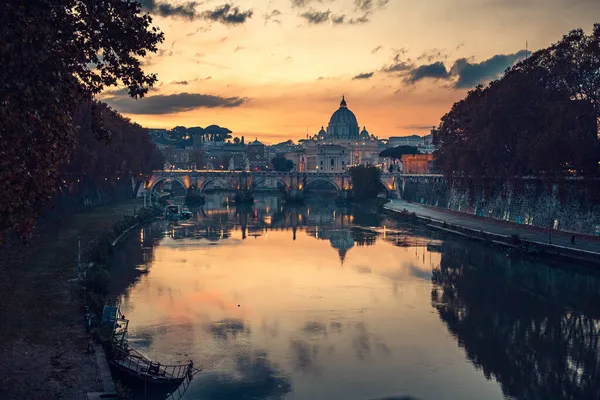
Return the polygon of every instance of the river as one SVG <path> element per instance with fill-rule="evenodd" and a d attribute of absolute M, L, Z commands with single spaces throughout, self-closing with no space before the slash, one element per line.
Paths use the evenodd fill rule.
<path fill-rule="evenodd" d="M 161 220 L 129 236 L 115 254 L 112 266 L 111 294 L 121 297 L 122 311 L 130 321 L 129 336 L 132 346 L 147 356 L 165 363 L 191 359 L 203 369 L 185 390 L 175 394 L 172 399 L 343 399 L 347 400 L 412 399 L 600 399 L 600 277 L 595 273 L 575 266 L 522 258 L 498 249 L 441 235 L 364 209 L 336 206 L 332 200 L 313 200 L 302 206 L 286 207 L 277 196 L 258 196 L 253 207 L 237 207 L 229 202 L 230 194 L 210 194 L 204 207 L 193 209 L 194 220 L 176 225 Z"/>

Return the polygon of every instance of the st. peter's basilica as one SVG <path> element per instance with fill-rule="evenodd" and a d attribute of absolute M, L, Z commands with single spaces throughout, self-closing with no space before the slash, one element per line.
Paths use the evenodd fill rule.
<path fill-rule="evenodd" d="M 365 126 L 361 131 L 355 114 L 348 107 L 344 96 L 343 96 L 338 110 L 333 113 L 326 130 L 322 126 L 320 131 L 313 136 L 301 141 L 302 146 L 305 152 L 305 167 L 307 171 L 337 172 L 345 170 L 350 166 L 362 164 L 379 164 L 379 158 L 380 144 L 378 138 L 367 131 Z"/>

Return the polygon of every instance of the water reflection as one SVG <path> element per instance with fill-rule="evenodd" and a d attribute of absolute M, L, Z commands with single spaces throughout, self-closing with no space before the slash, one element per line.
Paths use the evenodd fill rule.
<path fill-rule="evenodd" d="M 600 399 L 600 353 L 599 348 L 600 322 L 599 318 L 600 282 L 595 274 L 555 268 L 539 263 L 521 259 L 514 260 L 501 253 L 489 251 L 483 247 L 450 245 L 445 247 L 440 266 L 434 270 L 433 280 L 432 303 L 470 360 L 482 369 L 487 378 L 492 377 L 499 381 L 506 396 L 518 399 Z"/>
<path fill-rule="evenodd" d="M 333 202 L 314 202 L 299 206 L 287 206 L 276 196 L 262 196 L 251 207 L 232 204 L 227 194 L 215 194 L 195 211 L 193 221 L 177 224 L 158 222 L 129 237 L 116 255 L 112 291 L 122 295 L 124 312 L 131 321 L 132 344 L 149 357 L 170 363 L 192 358 L 205 369 L 178 398 L 190 399 L 381 399 L 561 399 L 599 398 L 598 310 L 600 279 L 590 272 L 561 269 L 553 265 L 508 257 L 504 252 L 454 240 L 441 240 L 420 229 L 392 221 L 367 210 L 337 207 Z"/>

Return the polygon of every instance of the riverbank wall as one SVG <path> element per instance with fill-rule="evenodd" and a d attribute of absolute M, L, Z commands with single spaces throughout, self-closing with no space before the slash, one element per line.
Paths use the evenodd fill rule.
<path fill-rule="evenodd" d="M 33 398 L 64 399 L 86 398 L 86 393 L 103 393 L 106 389 L 98 374 L 97 355 L 86 351 L 89 335 L 85 330 L 83 312 L 84 298 L 77 280 L 77 258 L 78 240 L 81 240 L 82 256 L 82 265 L 87 265 L 91 259 L 109 259 L 112 245 L 118 237 L 132 225 L 151 220 L 160 210 L 151 211 L 143 208 L 143 199 L 128 199 L 69 215 L 50 225 L 36 228 L 30 241 L 26 243 L 16 240 L 8 240 L 0 250 L 0 301 L 4 305 L 0 310 L 0 317 L 5 323 L 0 325 L 0 386 L 3 400 L 16 400 Z"/>
<path fill-rule="evenodd" d="M 138 188 L 141 184 L 141 180 L 129 177 L 124 177 L 119 179 L 112 178 L 109 180 L 98 182 L 88 182 L 84 180 L 77 182 L 68 182 L 63 185 L 53 198 L 49 206 L 40 218 L 39 224 L 45 225 L 59 219 L 100 206 L 135 198 Z"/>
<path fill-rule="evenodd" d="M 441 175 L 405 176 L 398 176 L 398 197 L 403 200 L 489 218 L 540 227 L 587 235 L 600 236 L 600 180 L 568 179 L 558 179 L 547 181 L 536 179 L 523 179 L 510 183 L 490 179 L 480 182 L 464 179 L 456 179 L 449 184 Z"/>
<path fill-rule="evenodd" d="M 120 220 L 115 221 L 113 225 L 87 244 L 84 258 L 88 264 L 84 286 L 84 292 L 85 302 L 99 315 L 104 305 L 106 299 L 108 283 L 110 279 L 110 258 L 113 251 L 126 236 L 135 228 L 151 221 L 158 217 L 162 211 L 160 206 L 156 205 L 152 206 L 139 208 L 136 214 L 123 216 Z"/>

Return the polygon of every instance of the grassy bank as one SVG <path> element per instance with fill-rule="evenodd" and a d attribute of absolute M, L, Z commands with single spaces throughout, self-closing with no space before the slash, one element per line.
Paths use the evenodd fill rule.
<path fill-rule="evenodd" d="M 85 353 L 87 336 L 85 332 L 81 310 L 81 299 L 74 294 L 73 285 L 67 281 L 77 276 L 77 239 L 81 238 L 84 255 L 91 249 L 100 248 L 98 241 L 121 222 L 142 208 L 144 200 L 134 199 L 100 207 L 87 212 L 74 215 L 40 232 L 36 232 L 29 244 L 12 244 L 0 249 L 0 319 L 0 386 L 3 400 L 16 399 L 85 399 L 85 393 L 102 389 L 97 373 L 94 355 Z"/>

